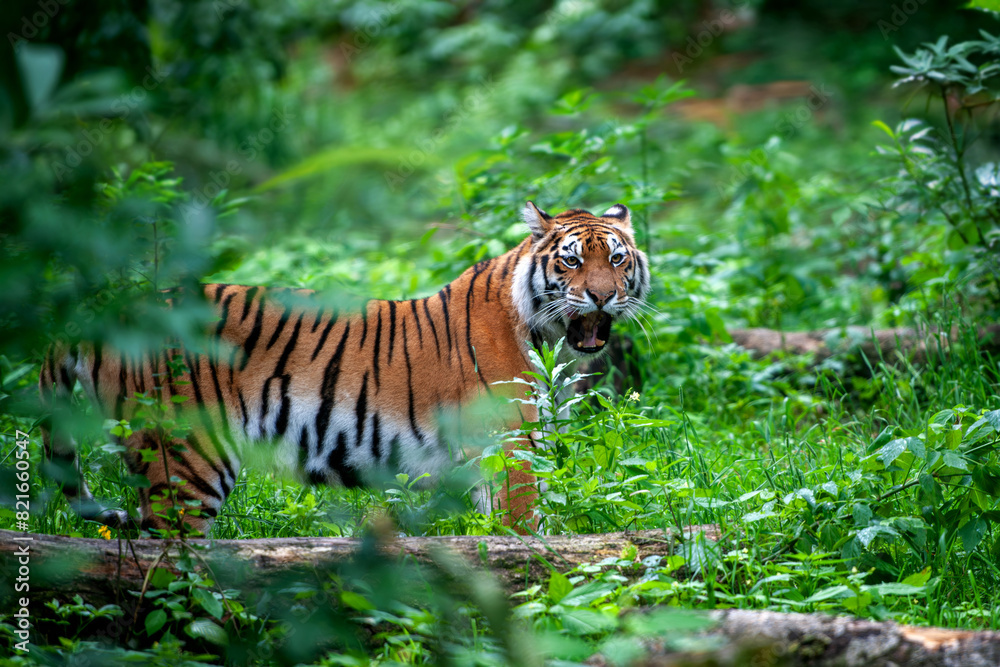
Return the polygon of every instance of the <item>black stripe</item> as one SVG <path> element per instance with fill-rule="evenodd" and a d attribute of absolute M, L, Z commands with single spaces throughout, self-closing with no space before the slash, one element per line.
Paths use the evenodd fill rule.
<path fill-rule="evenodd" d="M 377 412 L 373 414 L 372 421 L 372 432 L 371 449 L 373 458 L 377 460 L 381 459 L 380 442 L 381 438 L 380 429 L 380 420 Z"/>
<path fill-rule="evenodd" d="M 476 358 L 471 339 L 471 307 L 474 297 L 474 286 L 479 275 L 477 272 L 471 279 L 466 295 L 465 313 L 466 319 L 466 336 L 469 356 L 473 361 L 474 365 L 478 368 L 478 364 Z"/>
<path fill-rule="evenodd" d="M 250 287 L 245 294 L 245 300 L 240 320 L 241 322 L 247 318 L 251 304 L 259 289 L 258 287 Z"/>
<path fill-rule="evenodd" d="M 415 300 L 410 300 L 409 302 L 418 333 L 418 341 L 420 346 L 422 347 L 422 326 L 420 322 Z"/>
<path fill-rule="evenodd" d="M 405 354 L 405 362 L 407 375 L 408 397 L 408 411 L 411 428 L 420 444 L 424 444 L 424 439 L 417 424 L 415 414 L 414 395 L 412 381 L 412 372 L 410 360 L 407 348 L 407 333 L 404 325 L 403 334 L 403 342 Z"/>
<path fill-rule="evenodd" d="M 368 330 L 368 301 L 363 306 L 361 311 L 362 327 L 362 333 L 359 344 L 359 349 L 363 348 L 367 336 Z"/>
<path fill-rule="evenodd" d="M 533 311 L 537 312 L 541 306 L 541 300 L 539 295 L 534 290 L 535 281 L 534 279 L 538 264 L 537 257 L 532 257 L 530 270 L 528 280 L 528 287 L 532 295 L 532 301 Z"/>
<path fill-rule="evenodd" d="M 215 284 L 216 289 L 214 297 L 214 302 L 217 303 L 220 301 L 224 292 L 225 288 L 230 286 L 227 284 Z"/>
<path fill-rule="evenodd" d="M 312 326 L 311 333 L 315 333 L 322 319 L 325 312 L 325 307 L 321 307 L 316 316 Z"/>
<path fill-rule="evenodd" d="M 314 362 L 326 341 L 329 334 L 337 319 L 337 315 L 336 312 L 331 315 L 330 320 L 324 329 L 315 347 L 310 360 Z M 315 325 L 313 330 L 315 332 Z"/>
<path fill-rule="evenodd" d="M 428 306 L 429 298 L 422 299 L 425 313 L 429 321 L 434 339 L 437 352 L 439 359 L 441 358 L 441 350 L 438 337 L 435 323 Z"/>
<path fill-rule="evenodd" d="M 216 337 L 220 337 L 224 329 L 228 319 L 230 305 L 236 293 L 234 293 L 227 296 L 223 302 L 221 308 L 221 316 L 215 332 Z"/>
<path fill-rule="evenodd" d="M 173 361 L 173 357 L 176 356 L 176 347 L 169 347 L 174 352 L 168 354 L 165 348 L 164 353 L 165 370 L 167 377 L 167 384 L 170 395 L 178 395 L 179 393 L 175 384 L 175 380 L 172 368 L 169 363 Z M 184 365 L 186 366 L 186 361 Z"/>
<path fill-rule="evenodd" d="M 228 474 L 235 480 L 235 476 L 225 451 L 218 439 L 204 407 L 205 403 L 199 386 L 200 380 L 198 376 L 201 371 L 192 363 L 193 359 L 186 351 L 184 355 L 188 366 L 191 381 L 190 385 L 193 389 L 195 403 L 198 407 L 197 411 L 205 431 L 208 436 L 220 461 Z M 218 468 L 211 458 L 205 455 L 204 451 L 199 448 L 197 451 L 219 477 L 220 484 L 228 495 L 225 475 Z M 195 440 L 194 432 L 188 436 L 188 441 Z"/>
<path fill-rule="evenodd" d="M 363 442 L 364 428 L 367 417 L 367 395 L 368 373 L 367 370 L 364 375 L 356 406 L 356 435 L 355 446 L 360 447 Z"/>
<path fill-rule="evenodd" d="M 291 400 L 288 390 L 291 378 L 285 371 L 288 359 L 296 346 L 301 327 L 305 313 L 301 313 L 297 321 L 294 329 L 275 368 L 274 376 L 280 376 L 281 382 L 281 405 L 275 425 L 276 435 L 283 436 L 287 429 Z"/>
<path fill-rule="evenodd" d="M 452 350 L 452 344 L 450 328 L 450 320 L 447 303 L 450 298 L 450 285 L 448 285 L 438 293 L 442 304 L 443 313 L 445 321 L 445 327 L 449 350 L 449 357 Z"/>
<path fill-rule="evenodd" d="M 265 306 L 263 295 L 259 303 L 257 312 L 254 323 L 249 336 L 245 340 L 242 345 L 244 353 L 244 357 L 240 369 L 241 371 L 245 369 L 256 346 L 261 334 L 263 325 L 263 318 Z"/>
<path fill-rule="evenodd" d="M 338 474 L 342 483 L 345 487 L 352 488 L 360 486 L 360 481 L 354 470 L 347 465 L 346 461 L 348 446 L 345 434 L 340 432 L 337 438 L 337 446 L 331 450 L 327 458 L 327 465 Z"/>
<path fill-rule="evenodd" d="M 94 362 L 91 371 L 91 379 L 96 395 L 100 401 L 99 373 L 103 360 L 103 352 L 101 344 L 100 342 L 94 344 Z"/>
<path fill-rule="evenodd" d="M 244 430 L 246 429 L 249 419 L 245 402 L 242 390 L 238 390 L 237 394 L 242 418 L 242 422 Z"/>
<path fill-rule="evenodd" d="M 119 388 L 116 394 L 116 401 L 114 417 L 119 420 L 123 418 L 122 411 L 122 407 L 124 400 L 128 393 L 127 384 L 126 370 L 127 358 L 123 353 L 119 355 L 120 370 L 119 368 Z"/>
<path fill-rule="evenodd" d="M 276 342 L 286 326 L 293 306 L 289 303 L 286 303 L 279 322 L 272 335 L 265 347 L 265 350 L 270 349 Z"/>
<path fill-rule="evenodd" d="M 379 359 L 382 323 L 381 301 L 378 304 L 378 312 L 377 327 L 374 340 L 373 363 L 374 376 L 376 391 L 378 391 L 380 385 L 379 378 Z"/>
<path fill-rule="evenodd" d="M 488 302 L 490 299 L 490 291 L 492 278 L 496 268 L 495 262 L 491 267 L 487 277 L 485 289 L 485 296 L 484 301 Z"/>
<path fill-rule="evenodd" d="M 503 267 L 501 274 L 501 279 L 506 279 L 509 273 L 510 264 L 514 261 L 515 257 L 515 251 L 511 251 L 508 255 Z"/>
<path fill-rule="evenodd" d="M 469 356 L 473 363 L 480 380 L 486 389 L 488 394 L 492 393 L 479 365 L 476 353 L 471 338 L 471 306 L 474 295 L 474 285 L 480 273 L 476 273 L 471 279 L 469 288 L 467 293 L 466 308 L 466 336 Z"/>
<path fill-rule="evenodd" d="M 296 345 L 305 313 L 301 313 L 297 321 L 290 337 L 286 344 L 273 372 L 273 376 L 278 376 L 283 375 L 289 358 Z"/>
<path fill-rule="evenodd" d="M 387 365 L 391 364 L 394 345 L 396 314 L 396 302 L 390 300 L 388 303 L 390 315 L 389 332 L 389 348 L 388 352 Z"/>
<path fill-rule="evenodd" d="M 331 413 L 335 402 L 335 391 L 340 368 L 340 362 L 350 331 L 350 322 L 348 321 L 336 350 L 325 368 L 320 394 L 322 402 L 316 418 L 317 449 L 321 449 L 323 444 L 326 440 L 326 432 L 329 425 Z"/>
<path fill-rule="evenodd" d="M 213 487 L 202 478 L 185 462 L 181 462 L 179 466 L 186 469 L 186 474 L 180 476 L 187 481 L 190 485 L 195 487 L 205 495 L 215 498 L 221 501 L 223 498 Z M 171 466 L 171 474 L 175 474 L 178 472 L 185 472 L 177 469 Z"/>

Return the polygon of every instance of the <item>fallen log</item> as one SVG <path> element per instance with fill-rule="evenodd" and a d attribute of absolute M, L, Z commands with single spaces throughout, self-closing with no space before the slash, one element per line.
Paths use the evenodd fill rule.
<path fill-rule="evenodd" d="M 962 332 L 956 327 L 947 330 L 904 327 L 876 330 L 867 327 L 851 326 L 842 328 L 800 332 L 787 332 L 763 328 L 740 329 L 729 331 L 733 342 L 753 353 L 754 358 L 762 358 L 781 352 L 802 355 L 812 355 L 816 363 L 841 355 L 857 354 L 865 358 L 874 367 L 881 359 L 891 363 L 904 356 L 917 365 L 925 364 L 935 355 L 946 354 L 949 346 L 962 341 Z M 1000 355 L 1000 323 L 978 327 L 976 342 L 981 352 Z"/>
<path fill-rule="evenodd" d="M 703 636 L 715 647 L 708 652 L 676 651 L 670 637 L 645 637 L 640 640 L 644 653 L 629 664 L 670 667 L 722 665 L 880 667 L 975 667 L 1000 664 L 1000 633 L 914 627 L 820 614 L 790 614 L 764 611 L 724 610 L 708 614 L 714 624 Z M 123 601 L 123 592 L 142 590 L 145 573 L 153 566 L 171 569 L 179 552 L 178 545 L 159 540 L 112 541 L 0 531 L 0 579 L 14 580 L 27 552 L 31 599 L 43 604 L 54 597 L 65 600 L 77 595 L 93 605 L 136 601 L 134 595 Z M 374 543 L 378 552 L 393 559 L 441 564 L 441 553 L 457 554 L 465 564 L 455 573 L 466 576 L 481 565 L 493 571 L 506 594 L 546 580 L 553 568 L 562 571 L 611 556 L 620 557 L 626 548 L 635 559 L 671 553 L 676 538 L 670 532 L 652 531 L 538 538 L 511 536 L 391 537 Z M 366 542 L 352 538 L 298 538 L 243 540 L 190 540 L 221 582 L 239 570 L 242 591 L 261 590 L 289 575 L 316 574 L 356 557 Z M 709 539 L 719 540 L 718 526 L 692 526 L 684 532 L 704 532 Z M 616 657 L 597 654 L 587 664 L 601 666 L 620 663 Z M 657 608 L 629 611 L 632 615 L 649 613 Z"/>
<path fill-rule="evenodd" d="M 850 617 L 746 610 L 724 610 L 710 613 L 710 618 L 718 624 L 704 634 L 704 639 L 721 642 L 721 647 L 704 652 L 684 652 L 672 650 L 670 642 L 655 638 L 642 639 L 645 655 L 629 664 L 650 667 L 705 667 L 721 665 L 753 665 L 763 667 L 914 667 L 974 667 L 1000 665 L 1000 632 L 979 632 L 899 625 L 893 622 L 877 622 Z M 603 667 L 612 664 L 613 657 L 597 654 L 587 664 Z"/>
<path fill-rule="evenodd" d="M 0 529 L 0 579 L 13 580 L 26 546 L 30 563 L 32 599 L 66 599 L 77 593 L 94 606 L 120 602 L 124 591 L 141 590 L 146 573 L 153 564 L 170 569 L 180 555 L 179 546 L 162 540 L 136 539 L 131 542 L 22 533 Z M 505 591 L 510 593 L 547 579 L 552 568 L 564 571 L 611 556 L 620 557 L 624 549 L 634 547 L 637 560 L 652 555 L 670 555 L 676 538 L 668 531 L 646 530 L 629 533 L 535 537 L 499 536 L 382 537 L 373 545 L 385 557 L 409 558 L 429 564 L 441 550 L 457 554 L 470 565 L 483 566 L 492 571 Z M 212 569 L 214 578 L 223 583 L 236 578 L 242 590 L 262 590 L 277 579 L 298 571 L 319 571 L 344 563 L 357 556 L 363 540 L 346 538 L 295 537 L 291 538 L 236 540 L 188 540 Z M 692 532 L 704 531 L 709 539 L 719 540 L 718 526 L 690 526 Z"/>

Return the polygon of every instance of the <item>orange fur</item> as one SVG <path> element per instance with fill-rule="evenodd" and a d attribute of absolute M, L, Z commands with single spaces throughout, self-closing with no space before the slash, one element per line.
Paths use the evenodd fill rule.
<path fill-rule="evenodd" d="M 150 489 L 139 489 L 141 521 L 148 528 L 166 527 L 154 510 L 152 496 L 168 494 L 162 508 L 199 501 L 201 516 L 191 516 L 192 504 L 183 519 L 194 529 L 206 530 L 236 482 L 243 445 L 257 440 L 284 442 L 312 482 L 358 485 L 371 470 L 435 472 L 452 459 L 444 451 L 434 418 L 444 408 L 460 407 L 484 395 L 509 400 L 519 385 L 501 384 L 532 370 L 527 354 L 528 345 L 568 338 L 567 358 L 583 358 L 600 352 L 612 317 L 634 315 L 649 289 L 646 259 L 633 243 L 627 208 L 617 205 L 601 218 L 576 209 L 552 218 L 529 203 L 524 214 L 532 235 L 506 254 L 475 264 L 434 296 L 408 301 L 369 301 L 361 313 L 337 313 L 310 291 L 227 285 L 204 285 L 205 298 L 216 305 L 220 320 L 210 330 L 210 348 L 199 354 L 175 345 L 134 359 L 106 347 L 87 344 L 49 351 L 40 376 L 42 400 L 50 405 L 69 394 L 76 378 L 109 418 L 133 420 L 141 406 L 132 398 L 138 393 L 157 397 L 172 418 L 187 422 L 191 430 L 177 435 L 147 428 L 133 433 L 126 442 L 129 469 L 150 479 Z M 510 471 L 499 500 L 511 524 L 532 526 L 537 487 L 528 467 Z M 538 419 L 533 406 L 504 401 L 496 420 L 508 430 Z M 66 460 L 73 458 L 71 440 L 57 428 L 44 436 L 48 455 Z M 63 483 L 70 499 L 91 499 L 84 481 Z M 121 511 L 90 512 L 90 517 L 112 524 L 128 520 Z M 173 373 L 168 358 L 177 354 L 185 364 Z"/>

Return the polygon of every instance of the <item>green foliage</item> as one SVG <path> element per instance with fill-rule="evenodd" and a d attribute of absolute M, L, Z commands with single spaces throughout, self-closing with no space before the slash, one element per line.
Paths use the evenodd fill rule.
<path fill-rule="evenodd" d="M 433 488 L 402 475 L 375 490 L 311 489 L 259 464 L 244 472 L 212 531 L 216 539 L 316 535 L 364 538 L 356 561 L 316 579 L 294 577 L 259 593 L 245 587 L 239 572 L 191 545 L 175 497 L 154 499 L 181 546 L 150 571 L 146 588 L 99 610 L 80 597 L 41 601 L 32 651 L 14 664 L 80 661 L 164 664 L 537 664 L 540 655 L 578 663 L 599 650 L 615 665 L 635 660 L 647 636 L 685 647 L 703 619 L 681 612 L 731 607 L 843 613 L 916 624 L 999 629 L 1000 488 L 996 364 L 979 330 L 999 305 L 996 118 L 999 45 L 985 14 L 943 13 L 928 5 L 899 24 L 891 3 L 805 4 L 795 20 L 779 5 L 745 2 L 741 27 L 726 25 L 676 82 L 661 74 L 703 29 L 703 3 L 689 2 L 296 3 L 152 0 L 82 14 L 69 5 L 0 60 L 0 484 L 4 527 L 14 524 L 15 431 L 28 432 L 32 531 L 109 539 L 111 531 L 80 519 L 44 475 L 34 394 L 39 356 L 48 342 L 100 339 L 126 350 L 149 349 L 171 336 L 195 344 L 212 316 L 196 298 L 165 311 L 160 290 L 210 281 L 313 287 L 360 300 L 428 295 L 479 259 L 500 254 L 527 234 L 517 214 L 529 198 L 547 210 L 629 204 L 640 245 L 649 253 L 655 286 L 646 315 L 616 333 L 632 336 L 644 383 L 616 395 L 607 385 L 578 398 L 567 391 L 580 378 L 548 349 L 532 354 L 541 388 L 527 387 L 524 399 L 539 408 L 543 449 L 507 452 L 497 440 Z M 371 534 L 505 534 L 500 514 L 478 512 L 480 477 L 503 484 L 505 471 L 527 461 L 547 486 L 536 511 L 549 534 L 670 528 L 674 537 L 658 555 L 636 562 L 636 548 L 565 573 L 552 562 L 547 579 L 505 601 L 489 580 L 443 558 L 422 569 L 383 559 Z M 783 354 L 760 360 L 731 344 L 727 328 L 829 329 L 829 340 L 863 343 L 849 326 L 915 325 L 928 333 L 923 364 L 897 354 L 874 363 L 847 353 L 818 364 Z M 129 509 L 142 479 L 128 474 L 113 440 L 141 427 L 176 436 L 185 430 L 148 394 L 135 421 L 102 424 L 79 390 L 82 469 L 97 496 Z M 815 84 L 807 97 L 742 115 L 722 127 L 680 119 L 712 101 L 714 87 L 807 77 Z M 927 109 L 901 120 L 884 76 L 892 58 L 899 87 L 927 92 Z M 14 624 L 0 616 L 0 647 L 13 656 Z M 38 4 L 16 0 L 0 11 L 31 18 Z M 718 66 L 713 53 L 747 61 L 739 71 Z M 946 28 L 950 37 L 915 46 Z"/>
<path fill-rule="evenodd" d="M 891 68 L 900 77 L 895 85 L 919 84 L 928 88 L 929 102 L 941 103 L 944 129 L 914 118 L 900 123 L 894 130 L 882 123 L 876 123 L 891 139 L 891 145 L 878 147 L 879 152 L 894 158 L 901 170 L 886 182 L 888 190 L 887 209 L 900 212 L 900 223 L 933 231 L 923 233 L 924 243 L 903 260 L 917 268 L 912 282 L 927 288 L 927 295 L 945 295 L 957 283 L 969 283 L 969 288 L 991 299 L 994 310 L 1000 303 L 996 258 L 1000 240 L 1000 209 L 997 205 L 998 162 L 985 160 L 976 145 L 985 118 L 992 118 L 1000 98 L 995 79 L 1000 75 L 1000 40 L 982 30 L 983 40 L 961 42 L 949 47 L 947 35 L 909 55 L 896 49 L 904 65 Z"/>

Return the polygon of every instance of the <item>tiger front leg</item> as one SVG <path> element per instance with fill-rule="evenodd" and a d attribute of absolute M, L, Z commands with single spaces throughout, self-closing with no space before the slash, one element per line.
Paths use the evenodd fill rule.
<path fill-rule="evenodd" d="M 139 503 L 139 525 L 142 530 L 150 531 L 160 537 L 197 536 L 206 535 L 232 487 L 227 482 L 227 478 L 234 481 L 238 472 L 226 458 L 207 458 L 203 443 L 208 438 L 193 430 L 182 438 L 160 437 L 155 431 L 139 431 L 129 437 L 127 461 L 131 471 L 146 478 L 148 485 L 137 488 Z"/>
<path fill-rule="evenodd" d="M 511 452 L 521 449 L 531 449 L 533 440 L 526 438 L 504 446 L 508 453 L 506 473 L 497 496 L 497 509 L 504 511 L 503 524 L 511 527 L 520 534 L 531 534 L 538 531 L 539 521 L 534 509 L 539 499 L 538 480 L 532 472 L 530 462 L 513 456 Z"/>

